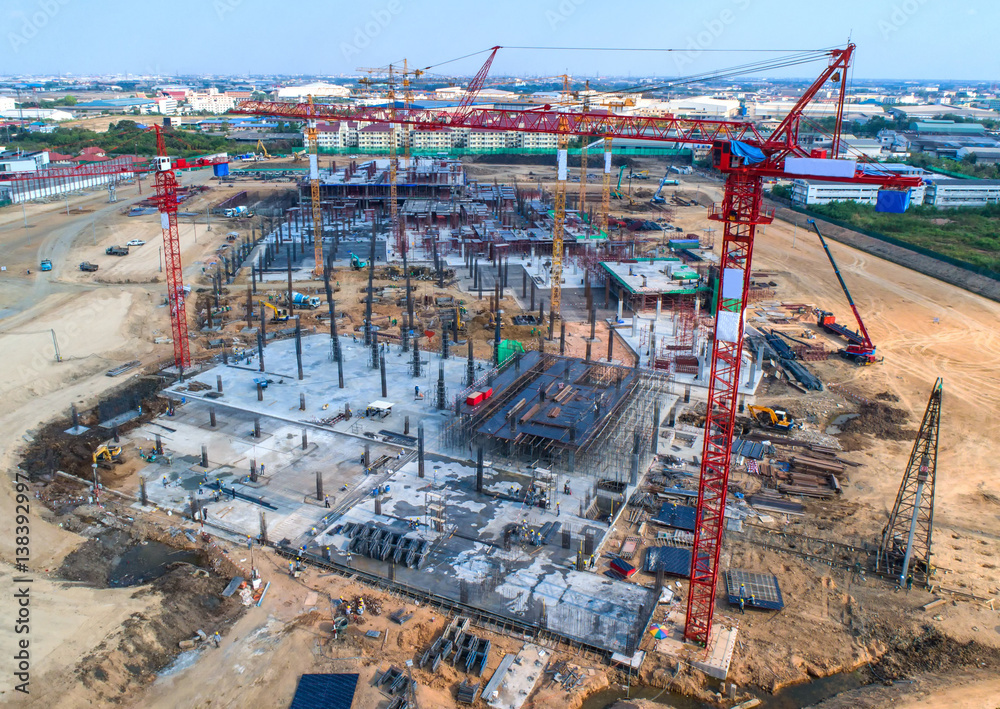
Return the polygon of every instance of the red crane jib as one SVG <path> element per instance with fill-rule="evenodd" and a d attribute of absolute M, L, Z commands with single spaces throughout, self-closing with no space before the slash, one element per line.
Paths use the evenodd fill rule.
<path fill-rule="evenodd" d="M 839 91 L 831 155 L 839 156 L 846 76 L 855 45 L 829 51 L 827 65 L 774 132 L 763 136 L 751 122 L 553 111 L 548 105 L 535 110 L 506 110 L 464 107 L 462 111 L 395 110 L 384 108 L 347 108 L 325 105 L 314 106 L 316 118 L 407 124 L 426 130 L 449 127 L 468 127 L 491 130 L 645 139 L 680 145 L 712 145 L 713 163 L 726 177 L 724 200 L 710 209 L 709 218 L 723 223 L 723 243 L 708 393 L 708 399 L 685 630 L 686 639 L 706 646 L 710 642 L 723 534 L 732 442 L 739 389 L 745 315 L 756 227 L 773 221 L 773 212 L 763 207 L 763 179 L 775 177 L 868 184 L 899 190 L 921 185 L 920 178 L 865 170 L 844 160 L 832 161 L 798 144 L 799 130 L 805 108 L 829 80 L 837 84 Z M 249 101 L 239 104 L 236 113 L 304 119 L 308 105 Z M 734 140 L 756 149 L 752 160 L 744 150 L 731 150 Z M 794 161 L 794 169 L 786 169 L 788 158 L 815 159 Z"/>

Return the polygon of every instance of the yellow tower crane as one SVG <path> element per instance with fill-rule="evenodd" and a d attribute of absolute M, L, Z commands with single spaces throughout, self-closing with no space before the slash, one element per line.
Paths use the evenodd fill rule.
<path fill-rule="evenodd" d="M 610 198 L 612 150 L 612 137 L 604 137 L 604 167 L 602 191 L 602 202 L 600 214 L 598 216 L 598 228 L 608 236 L 609 220 Z"/>
<path fill-rule="evenodd" d="M 579 187 L 578 208 L 581 220 L 585 211 L 587 178 L 587 163 L 588 159 L 587 136 L 582 136 L 581 141 L 580 187 Z M 589 109 L 589 79 L 585 84 L 585 91 L 583 98 L 582 110 L 585 114 Z"/>
<path fill-rule="evenodd" d="M 318 277 L 322 275 L 324 267 L 322 221 L 320 198 L 320 190 L 318 164 L 318 145 L 317 122 L 314 116 L 313 98 L 311 93 L 308 97 L 309 115 L 306 126 L 309 155 L 309 170 L 311 190 L 311 206 L 313 225 L 314 251 L 315 259 L 314 274 Z"/>
<path fill-rule="evenodd" d="M 390 216 L 390 226 L 394 244 L 398 253 L 403 249 L 403 236 L 398 217 L 398 188 L 397 183 L 398 163 L 396 139 L 396 124 L 392 121 L 389 125 L 390 130 L 389 143 Z M 390 117 L 394 120 L 396 115 L 393 66 L 390 64 L 388 68 L 388 97 L 390 109 Z M 405 125 L 403 129 L 404 134 L 409 130 Z"/>

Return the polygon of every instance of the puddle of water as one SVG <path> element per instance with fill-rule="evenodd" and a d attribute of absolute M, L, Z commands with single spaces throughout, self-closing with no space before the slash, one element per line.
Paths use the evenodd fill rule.
<path fill-rule="evenodd" d="M 200 656 L 203 650 L 197 648 L 182 652 L 177 656 L 173 662 L 158 674 L 157 681 L 173 676 L 191 667 L 196 663 Z"/>
<path fill-rule="evenodd" d="M 850 413 L 841 415 L 834 419 L 828 427 L 826 428 L 825 433 L 829 435 L 836 435 L 842 433 L 842 426 L 847 422 L 860 416 L 856 413 Z"/>
<path fill-rule="evenodd" d="M 158 542 L 151 541 L 144 544 L 137 544 L 124 552 L 109 573 L 109 586 L 124 587 L 142 584 L 160 577 L 168 570 L 167 566 L 175 562 L 185 562 L 196 565 L 200 565 L 200 557 L 196 552 L 176 549 Z"/>

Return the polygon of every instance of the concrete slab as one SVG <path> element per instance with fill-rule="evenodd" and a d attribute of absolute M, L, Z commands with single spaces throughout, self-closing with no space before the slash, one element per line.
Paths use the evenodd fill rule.
<path fill-rule="evenodd" d="M 520 709 L 543 675 L 545 666 L 549 658 L 549 652 L 536 645 L 528 643 L 524 645 L 507 672 L 496 693 L 496 697 L 486 697 L 487 704 L 496 709 Z"/>

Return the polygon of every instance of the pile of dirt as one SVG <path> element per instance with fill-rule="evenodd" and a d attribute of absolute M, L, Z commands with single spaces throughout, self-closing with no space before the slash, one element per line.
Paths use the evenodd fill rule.
<path fill-rule="evenodd" d="M 235 595 L 227 598 L 221 596 L 228 580 L 213 576 L 206 577 L 185 566 L 173 570 L 136 593 L 162 594 L 162 603 L 157 611 L 148 615 L 137 612 L 123 623 L 121 629 L 110 636 L 80 662 L 75 671 L 83 685 L 93 692 L 92 700 L 95 704 L 106 705 L 122 703 L 122 699 L 153 681 L 157 673 L 169 665 L 178 654 L 180 641 L 194 638 L 198 629 L 210 636 L 227 628 L 244 610 Z"/>
<path fill-rule="evenodd" d="M 108 587 L 111 570 L 119 554 L 134 542 L 127 530 L 109 529 L 99 536 L 89 539 L 67 555 L 58 571 L 59 576 L 68 580 L 82 582 L 95 587 Z"/>
<path fill-rule="evenodd" d="M 910 417 L 905 410 L 893 407 L 877 402 L 861 404 L 858 409 L 858 417 L 850 420 L 843 424 L 844 433 L 856 433 L 866 434 L 880 440 L 907 440 L 913 437 L 914 433 L 903 428 Z"/>
<path fill-rule="evenodd" d="M 936 628 L 924 625 L 915 636 L 899 639 L 900 631 L 898 627 L 885 628 L 883 633 L 891 636 L 889 649 L 876 664 L 867 666 L 873 680 L 887 683 L 924 673 L 931 667 L 936 671 L 952 671 L 964 668 L 1000 668 L 1000 650 L 974 641 L 960 642 L 944 634 Z"/>
<path fill-rule="evenodd" d="M 899 396 L 889 391 L 885 391 L 875 394 L 874 398 L 880 401 L 897 402 L 900 400 Z"/>

